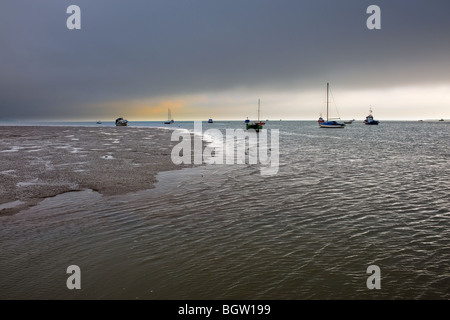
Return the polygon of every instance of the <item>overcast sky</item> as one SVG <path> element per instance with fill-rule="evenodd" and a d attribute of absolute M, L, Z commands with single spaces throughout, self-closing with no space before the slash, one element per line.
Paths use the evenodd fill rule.
<path fill-rule="evenodd" d="M 421 119 L 450 118 L 450 1 L 446 0 L 305 0 L 70 0 L 1 0 L 0 5 L 0 120 L 48 119 L 53 120 L 114 120 L 118 115 L 133 120 L 161 120 L 167 118 L 167 108 L 171 108 L 175 120 L 238 119 L 256 116 L 257 100 L 261 98 L 263 118 L 286 119 L 316 119 L 325 109 L 326 83 L 330 82 L 335 104 L 342 118 L 364 118 L 371 104 L 376 119 Z M 73 3 L 81 8 L 81 30 L 67 30 L 67 7 Z M 381 30 L 368 30 L 366 8 L 373 3 L 381 8 Z"/>

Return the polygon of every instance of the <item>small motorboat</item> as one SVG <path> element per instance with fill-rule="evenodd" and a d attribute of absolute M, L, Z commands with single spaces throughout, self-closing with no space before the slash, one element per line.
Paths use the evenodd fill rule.
<path fill-rule="evenodd" d="M 213 123 L 213 119 L 211 117 L 208 121 L 208 123 Z"/>
<path fill-rule="evenodd" d="M 128 124 L 128 120 L 125 119 L 121 117 L 119 119 L 118 117 L 115 121 L 115 125 L 118 126 L 127 126 Z"/>
<path fill-rule="evenodd" d="M 325 122 L 325 121 L 322 116 L 322 114 L 320 114 L 320 116 L 318 120 L 318 123 L 319 125 Z"/>
<path fill-rule="evenodd" d="M 363 122 L 364 124 L 369 125 L 378 125 L 379 123 L 379 121 L 373 119 L 372 111 L 371 107 L 369 110 L 369 114 Z"/>

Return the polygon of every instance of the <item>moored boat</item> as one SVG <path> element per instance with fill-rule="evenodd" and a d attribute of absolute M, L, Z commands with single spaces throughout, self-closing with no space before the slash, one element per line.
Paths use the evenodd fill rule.
<path fill-rule="evenodd" d="M 174 123 L 174 121 L 172 117 L 171 116 L 171 111 L 169 107 L 168 112 L 168 120 L 163 123 L 166 124 L 170 124 Z"/>
<path fill-rule="evenodd" d="M 332 120 L 330 120 L 325 122 L 320 125 L 321 128 L 344 128 L 345 126 L 345 124 L 337 122 L 338 121 Z"/>
<path fill-rule="evenodd" d="M 329 83 L 327 83 L 327 120 L 322 122 L 321 124 L 319 121 L 319 126 L 322 128 L 345 128 L 345 124 L 337 122 L 337 121 L 329 119 Z"/>
<path fill-rule="evenodd" d="M 323 123 L 324 121 L 325 123 L 325 121 L 322 116 L 322 114 L 320 114 L 320 116 L 318 120 L 318 123 L 319 125 Z"/>
<path fill-rule="evenodd" d="M 118 126 L 127 126 L 128 124 L 128 120 L 125 119 L 121 117 L 117 118 L 115 121 L 115 125 Z"/>
<path fill-rule="evenodd" d="M 253 129 L 257 132 L 263 128 L 263 125 L 265 125 L 265 123 L 259 120 L 260 116 L 260 99 L 258 99 L 258 121 L 254 122 L 249 122 L 251 121 L 247 118 L 246 122 L 245 120 L 247 130 L 252 129 Z"/>
<path fill-rule="evenodd" d="M 369 114 L 363 122 L 364 124 L 369 125 L 378 125 L 379 123 L 379 121 L 373 119 L 372 111 L 371 107 L 369 110 Z"/>

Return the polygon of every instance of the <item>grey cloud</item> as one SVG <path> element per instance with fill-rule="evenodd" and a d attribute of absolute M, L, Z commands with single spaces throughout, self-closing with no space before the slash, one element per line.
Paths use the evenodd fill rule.
<path fill-rule="evenodd" d="M 450 8 L 448 1 L 380 1 L 350 0 L 346 1 L 250 0 L 234 0 L 94 1 L 19 1 L 7 0 L 0 3 L 0 118 L 40 117 L 44 116 L 73 117 L 81 112 L 88 114 L 90 109 L 77 109 L 77 106 L 109 101 L 226 90 L 243 87 L 253 90 L 272 90 L 283 89 L 308 90 L 329 79 L 337 86 L 357 88 L 387 87 L 402 84 L 412 84 L 448 82 L 450 42 L 448 35 L 450 23 L 446 16 Z M 82 12 L 82 31 L 70 31 L 65 28 L 66 8 L 71 4 L 80 5 Z M 370 31 L 364 26 L 367 18 L 365 11 L 370 4 L 378 4 L 382 10 L 382 30 Z"/>

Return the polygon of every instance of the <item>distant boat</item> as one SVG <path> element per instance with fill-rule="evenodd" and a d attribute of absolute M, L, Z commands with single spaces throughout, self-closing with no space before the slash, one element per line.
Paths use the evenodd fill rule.
<path fill-rule="evenodd" d="M 119 119 L 118 117 L 115 121 L 115 125 L 118 126 L 127 126 L 128 124 L 128 120 L 124 119 L 121 116 Z"/>
<path fill-rule="evenodd" d="M 444 120 L 443 118 L 438 121 L 442 122 L 444 121 Z"/>
<path fill-rule="evenodd" d="M 102 122 L 103 121 L 99 120 L 95 123 L 100 124 L 102 124 Z"/>
<path fill-rule="evenodd" d="M 323 123 L 324 121 L 325 123 L 325 121 L 322 116 L 322 114 L 320 114 L 318 121 L 318 123 L 319 125 Z"/>
<path fill-rule="evenodd" d="M 344 124 L 352 124 L 355 120 L 356 119 L 352 119 L 354 120 L 344 121 Z"/>
<path fill-rule="evenodd" d="M 211 117 L 208 121 L 208 123 L 213 123 L 213 119 Z"/>
<path fill-rule="evenodd" d="M 169 107 L 168 112 L 168 120 L 163 123 L 166 124 L 170 124 L 174 123 L 174 121 L 171 116 L 171 111 Z"/>
<path fill-rule="evenodd" d="M 319 126 L 322 128 L 345 128 L 345 124 L 337 122 L 338 121 L 332 120 L 330 121 L 328 116 L 329 114 L 329 83 L 327 83 L 327 120 L 321 123 L 319 121 Z"/>
<path fill-rule="evenodd" d="M 372 111 L 371 107 L 369 110 L 369 114 L 363 122 L 364 124 L 369 125 L 378 125 L 379 123 L 379 121 L 373 119 Z"/>
<path fill-rule="evenodd" d="M 258 121 L 254 122 L 250 122 L 247 117 L 246 124 L 246 130 L 253 129 L 257 132 L 260 132 L 258 131 L 264 127 L 262 126 L 266 124 L 265 123 L 259 120 L 260 116 L 260 99 L 258 99 Z"/>

